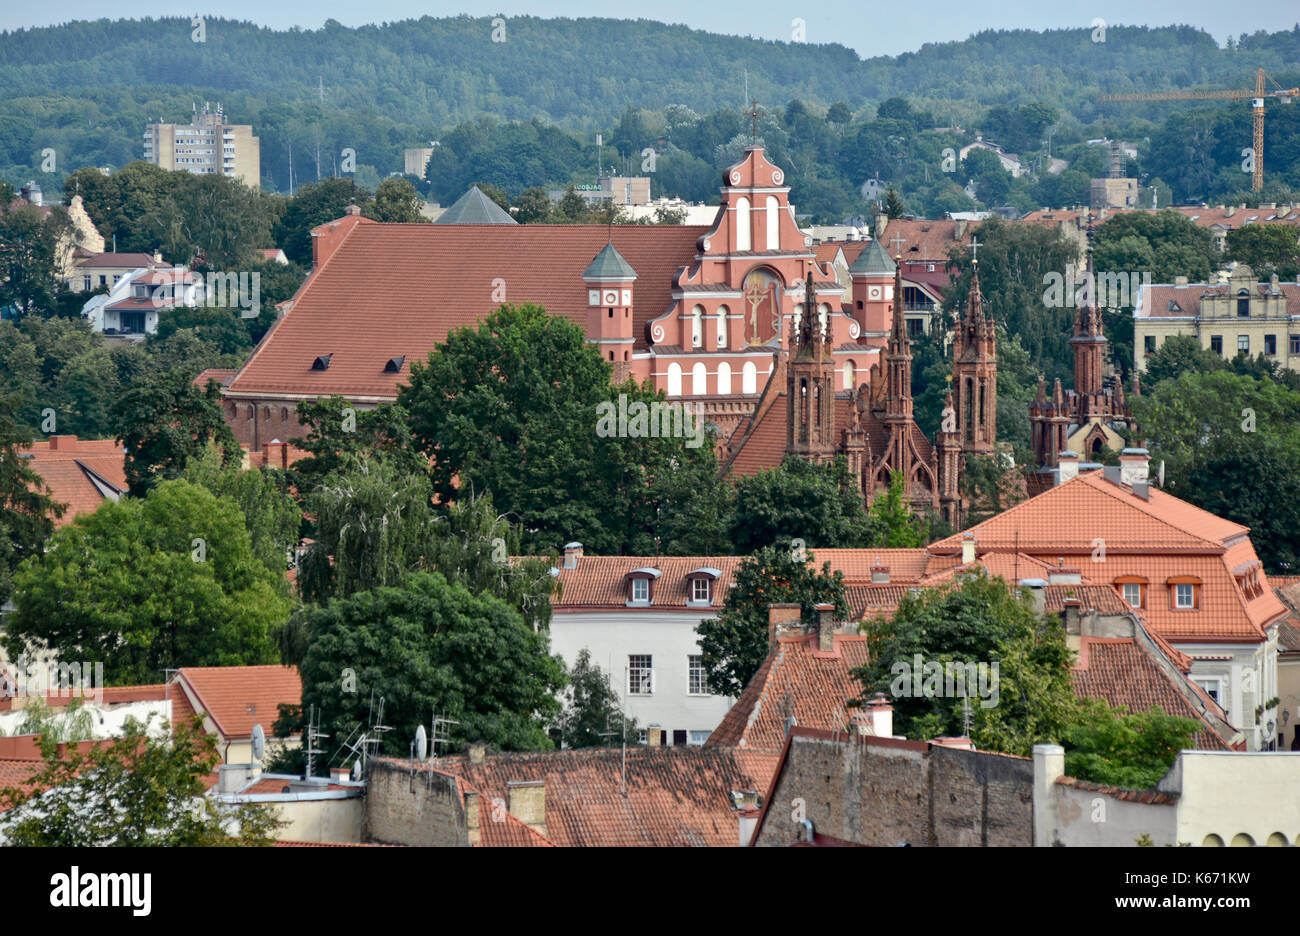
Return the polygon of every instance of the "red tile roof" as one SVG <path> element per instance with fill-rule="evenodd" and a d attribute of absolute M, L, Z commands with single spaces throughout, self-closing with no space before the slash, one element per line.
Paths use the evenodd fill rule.
<path fill-rule="evenodd" d="M 867 640 L 865 636 L 836 634 L 833 638 L 834 651 L 819 652 L 817 635 L 779 638 L 776 646 L 705 744 L 724 745 L 779 754 L 785 743 L 787 720 L 792 715 L 799 726 L 832 730 L 850 730 L 853 710 L 847 703 L 861 695 L 863 686 L 849 674 L 851 670 L 868 663 Z"/>
<path fill-rule="evenodd" d="M 111 494 L 127 492 L 124 450 L 113 440 L 83 440 L 71 435 L 55 435 L 44 441 L 37 441 L 19 451 L 31 454 L 28 465 L 40 475 L 52 491 L 52 500 L 69 505 L 63 516 L 55 521 L 55 526 L 60 528 L 70 523 L 77 514 L 92 512 Z"/>
<path fill-rule="evenodd" d="M 179 678 L 191 694 L 191 704 L 199 711 L 206 712 L 225 739 L 243 739 L 251 737 L 253 726 L 260 723 L 268 737 L 272 736 L 272 729 L 279 716 L 278 704 L 301 705 L 301 680 L 296 667 L 275 665 L 206 667 L 187 667 L 179 669 Z"/>
<path fill-rule="evenodd" d="M 148 684 L 134 686 L 104 687 L 97 689 L 86 690 L 79 695 L 75 695 L 73 690 L 53 691 L 42 696 L 45 702 L 49 707 L 59 707 L 71 704 L 74 698 L 81 698 L 88 702 L 96 701 L 96 695 L 100 696 L 96 704 L 107 705 L 117 705 L 143 701 L 164 701 L 168 696 L 168 688 L 166 684 Z M 15 700 L 11 697 L 1 697 L 0 702 L 0 712 L 13 710 Z"/>
<path fill-rule="evenodd" d="M 192 385 L 201 389 L 205 389 L 209 380 L 216 380 L 219 385 L 225 386 L 230 378 L 237 372 L 235 369 L 230 369 L 208 368 L 200 372 L 191 383 Z"/>
<path fill-rule="evenodd" d="M 505 302 L 534 303 L 585 328 L 588 321 L 587 288 L 580 274 L 605 244 L 610 233 L 606 225 L 453 225 L 357 223 L 345 233 L 335 251 L 308 277 L 289 310 L 281 317 L 230 384 L 231 393 L 341 394 L 353 398 L 394 399 L 398 383 L 408 378 L 411 361 L 423 361 L 452 328 L 473 325 Z M 673 279 L 680 268 L 694 262 L 697 239 L 708 232 L 708 226 L 619 226 L 613 232 L 615 246 L 637 272 L 634 323 L 637 349 L 644 349 L 644 324 L 669 309 Z M 406 357 L 401 373 L 384 373 L 388 359 Z M 315 357 L 333 354 L 327 370 L 311 370 Z"/>
<path fill-rule="evenodd" d="M 86 256 L 77 262 L 77 267 L 96 268 L 114 268 L 126 270 L 155 267 L 161 265 L 152 255 L 144 253 L 125 253 L 101 252 Z"/>
<path fill-rule="evenodd" d="M 1160 660 L 1135 637 L 1107 638 L 1084 636 L 1080 642 L 1079 663 L 1072 675 L 1076 694 L 1081 697 L 1105 699 L 1111 706 L 1127 708 L 1132 713 L 1146 712 L 1155 705 L 1167 714 L 1199 721 L 1202 727 L 1193 739 L 1197 749 L 1228 750 L 1235 733 L 1221 709 L 1193 683 L 1185 677 L 1191 663 L 1187 657 L 1174 651 L 1169 661 L 1173 666 L 1162 666 Z"/>
<path fill-rule="evenodd" d="M 732 810 L 731 791 L 766 789 L 777 756 L 714 745 L 698 747 L 631 747 L 626 754 L 626 796 L 624 790 L 621 749 L 589 749 L 487 756 L 481 764 L 472 764 L 465 758 L 440 759 L 432 769 L 462 779 L 485 797 L 500 797 L 508 802 L 508 781 L 544 781 L 546 839 L 558 846 L 735 846 L 738 841 L 738 822 Z"/>
<path fill-rule="evenodd" d="M 1143 319 L 1194 317 L 1201 315 L 1201 302 L 1208 297 L 1234 295 L 1234 288 L 1228 284 L 1209 286 L 1205 284 L 1192 284 L 1185 286 L 1154 284 L 1141 290 L 1139 303 L 1134 315 Z M 1280 282 L 1277 287 L 1285 297 L 1285 311 L 1288 316 L 1300 316 L 1300 285 L 1294 282 Z M 1269 283 L 1255 284 L 1256 294 L 1260 296 L 1268 295 Z"/>
<path fill-rule="evenodd" d="M 596 608 L 623 608 L 627 606 L 628 596 L 627 574 L 639 568 L 655 568 L 661 573 L 654 586 L 652 609 L 698 610 L 702 607 L 721 608 L 732 582 L 733 573 L 744 557 L 616 557 L 584 556 L 577 560 L 575 569 L 559 569 L 560 596 L 552 601 L 553 608 L 558 612 Z M 710 592 L 711 606 L 688 604 L 689 592 L 687 574 L 702 568 L 716 568 L 722 575 L 713 582 Z"/>
<path fill-rule="evenodd" d="M 916 220 L 894 219 L 889 221 L 880 237 L 888 249 L 890 257 L 901 256 L 903 260 L 944 261 L 948 260 L 948 251 L 954 247 L 967 243 L 980 226 L 980 222 L 960 222 L 952 220 Z M 897 245 L 893 242 L 896 237 L 903 237 L 903 243 Z M 960 224 L 964 232 L 960 238 L 956 235 Z"/>

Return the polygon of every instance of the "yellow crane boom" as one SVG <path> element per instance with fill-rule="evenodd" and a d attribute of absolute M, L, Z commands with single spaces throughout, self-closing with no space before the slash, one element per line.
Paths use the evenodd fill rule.
<path fill-rule="evenodd" d="M 1103 102 L 1111 102 L 1236 99 L 1252 98 L 1253 130 L 1253 159 L 1252 190 L 1261 191 L 1263 183 L 1263 136 L 1264 98 L 1269 97 L 1279 99 L 1281 103 L 1290 103 L 1292 98 L 1300 96 L 1300 88 L 1265 90 L 1265 80 L 1272 81 L 1261 68 L 1257 68 L 1256 87 L 1252 90 L 1196 90 L 1105 95 L 1099 99 Z"/>

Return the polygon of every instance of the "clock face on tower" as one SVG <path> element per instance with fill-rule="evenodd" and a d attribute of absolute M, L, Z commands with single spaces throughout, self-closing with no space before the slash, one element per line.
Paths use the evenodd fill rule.
<path fill-rule="evenodd" d="M 602 304 L 609 306 L 618 305 L 619 303 L 619 294 L 617 290 L 605 290 Z"/>
<path fill-rule="evenodd" d="M 881 287 L 877 286 L 870 286 L 868 292 L 868 297 L 872 300 L 879 300 L 881 297 Z"/>

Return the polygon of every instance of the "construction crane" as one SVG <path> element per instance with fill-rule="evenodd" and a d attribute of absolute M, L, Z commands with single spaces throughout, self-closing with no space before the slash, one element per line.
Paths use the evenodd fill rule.
<path fill-rule="evenodd" d="M 1238 99 L 1251 98 L 1253 118 L 1253 162 L 1252 191 L 1261 191 L 1263 184 L 1263 135 L 1264 101 L 1266 97 L 1276 98 L 1282 103 L 1291 103 L 1292 98 L 1300 96 L 1300 88 L 1283 89 L 1259 67 L 1256 76 L 1256 84 L 1253 90 L 1228 91 L 1196 90 L 1108 95 L 1102 97 L 1100 101 L 1109 102 Z M 1265 83 L 1266 79 L 1275 86 L 1275 90 L 1266 90 Z"/>

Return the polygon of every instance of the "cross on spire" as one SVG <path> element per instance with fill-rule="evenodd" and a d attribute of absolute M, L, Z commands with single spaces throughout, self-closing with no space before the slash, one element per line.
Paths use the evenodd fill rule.
<path fill-rule="evenodd" d="M 978 248 L 984 245 L 977 241 L 977 237 L 973 235 L 971 243 L 968 246 L 972 253 L 973 262 L 977 263 L 977 254 Z"/>
<path fill-rule="evenodd" d="M 751 111 L 749 115 L 751 118 L 751 143 L 755 143 L 757 138 L 757 121 L 759 114 L 756 100 L 751 100 Z"/>

